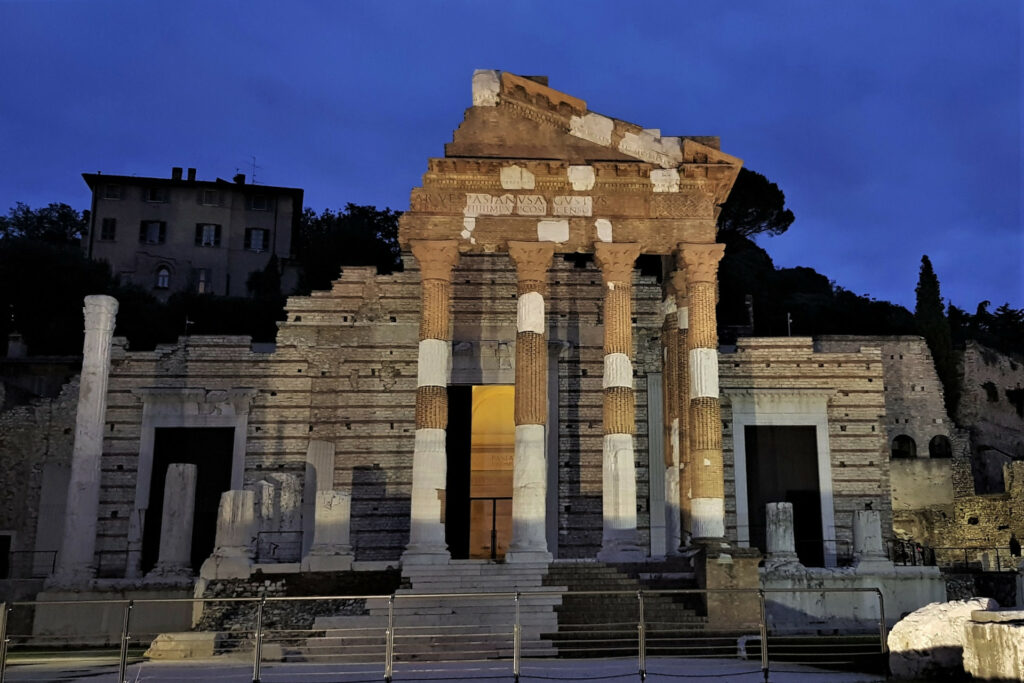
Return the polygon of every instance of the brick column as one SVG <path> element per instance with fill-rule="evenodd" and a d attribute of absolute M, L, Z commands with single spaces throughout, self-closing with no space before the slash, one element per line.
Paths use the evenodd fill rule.
<path fill-rule="evenodd" d="M 412 478 L 410 539 L 402 558 L 403 563 L 446 564 L 450 558 L 446 543 L 444 522 L 447 466 L 446 435 L 448 406 L 447 393 L 452 361 L 450 322 L 451 272 L 458 259 L 457 241 L 415 240 L 410 245 L 421 270 L 422 308 L 420 324 L 415 421 L 416 425 Z"/>
<path fill-rule="evenodd" d="M 692 482 L 691 477 L 693 470 L 690 452 L 689 407 L 690 403 L 689 342 L 689 313 L 686 276 L 681 262 L 676 271 L 671 274 L 672 289 L 675 297 L 676 309 L 676 382 L 678 407 L 676 437 L 678 441 L 680 470 L 679 480 L 680 490 L 680 504 L 682 519 L 681 539 L 683 546 L 688 546 L 692 537 L 691 516 Z"/>
<path fill-rule="evenodd" d="M 678 312 L 674 290 L 671 282 L 666 282 L 666 294 L 662 307 L 663 316 L 662 337 L 664 428 L 664 453 L 665 475 L 664 479 L 666 523 L 666 553 L 670 555 L 678 554 L 682 541 L 681 532 L 680 479 L 678 355 Z"/>
<path fill-rule="evenodd" d="M 632 562 L 645 560 L 646 554 L 639 546 L 637 535 L 635 466 L 634 460 L 635 406 L 632 363 L 632 283 L 633 265 L 639 254 L 640 244 L 597 243 L 595 247 L 595 258 L 602 271 L 604 294 L 603 459 L 603 538 L 598 560 L 615 562 Z"/>
<path fill-rule="evenodd" d="M 718 264 L 724 253 L 725 246 L 721 244 L 680 244 L 679 248 L 685 267 L 688 303 L 688 359 L 690 399 L 689 410 L 690 474 L 688 480 L 692 493 L 690 500 L 690 532 L 694 540 L 709 541 L 725 539 L 724 488 L 721 418 L 719 396 L 716 308 L 716 284 Z"/>
<path fill-rule="evenodd" d="M 118 305 L 117 299 L 104 295 L 91 295 L 84 298 L 84 344 L 79 396 L 62 543 L 55 572 L 48 584 L 54 587 L 85 587 L 95 576 L 95 558 L 101 479 L 101 467 L 112 339 Z"/>
<path fill-rule="evenodd" d="M 509 255 L 516 265 L 518 280 L 517 331 L 515 377 L 515 443 L 512 508 L 512 537 L 506 557 L 507 562 L 550 562 L 552 557 L 547 548 L 546 529 L 547 463 L 545 453 L 545 425 L 547 420 L 548 358 L 545 311 L 545 296 L 547 292 L 547 277 L 554 251 L 554 243 L 510 242 L 508 244 Z"/>

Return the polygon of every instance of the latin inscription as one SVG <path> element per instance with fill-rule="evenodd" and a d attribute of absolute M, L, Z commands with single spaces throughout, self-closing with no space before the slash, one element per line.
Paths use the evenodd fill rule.
<path fill-rule="evenodd" d="M 593 201 L 591 196 L 555 196 L 553 200 L 553 215 L 560 216 L 591 216 L 593 209 Z"/>
<path fill-rule="evenodd" d="M 535 216 L 541 216 L 546 215 L 547 209 L 547 202 L 543 196 L 539 195 L 518 195 L 516 198 L 516 212 L 518 215 Z"/>
<path fill-rule="evenodd" d="M 467 193 L 464 215 L 469 217 L 490 215 L 494 216 L 511 215 L 516 202 L 514 196 L 510 194 L 495 196 L 485 194 Z"/>

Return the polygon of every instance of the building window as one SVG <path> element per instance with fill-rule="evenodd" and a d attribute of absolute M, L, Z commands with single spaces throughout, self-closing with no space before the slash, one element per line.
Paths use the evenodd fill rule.
<path fill-rule="evenodd" d="M 912 438 L 906 435 L 900 435 L 895 437 L 892 444 L 891 455 L 892 459 L 905 458 L 916 458 L 916 443 Z"/>
<path fill-rule="evenodd" d="M 216 224 L 196 224 L 195 245 L 205 247 L 219 247 L 221 239 L 221 226 Z"/>
<path fill-rule="evenodd" d="M 200 294 L 212 293 L 211 286 L 211 278 L 209 269 L 195 269 L 195 280 L 196 292 Z"/>
<path fill-rule="evenodd" d="M 167 189 L 164 187 L 150 187 L 144 189 L 144 195 L 145 201 L 150 202 L 163 203 L 167 202 Z"/>
<path fill-rule="evenodd" d="M 268 242 L 269 230 L 261 228 L 247 228 L 245 234 L 244 249 L 251 250 L 257 252 L 261 252 L 268 249 Z"/>
<path fill-rule="evenodd" d="M 114 241 L 116 238 L 116 218 L 103 218 L 102 221 L 99 238 L 102 241 Z"/>
<path fill-rule="evenodd" d="M 146 244 L 164 244 L 166 240 L 166 223 L 163 221 L 142 221 L 140 227 L 139 242 Z"/>
<path fill-rule="evenodd" d="M 161 266 L 156 270 L 155 285 L 156 289 L 168 289 L 170 286 L 170 269 L 165 266 Z"/>
<path fill-rule="evenodd" d="M 249 196 L 248 201 L 248 209 L 256 211 L 270 211 L 270 201 L 266 195 L 258 194 Z"/>
<path fill-rule="evenodd" d="M 220 206 L 220 192 L 217 190 L 205 189 L 201 191 L 200 201 L 202 205 L 211 206 Z"/>
<path fill-rule="evenodd" d="M 104 199 L 111 200 L 120 200 L 122 197 L 122 185 L 109 184 L 104 186 Z"/>

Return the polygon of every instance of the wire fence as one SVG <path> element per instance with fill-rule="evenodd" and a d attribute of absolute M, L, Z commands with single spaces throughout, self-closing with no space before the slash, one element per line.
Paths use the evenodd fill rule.
<path fill-rule="evenodd" d="M 652 590 L 564 591 L 544 588 L 529 591 L 345 596 L 15 602 L 0 606 L 0 682 L 97 680 L 136 681 L 235 680 L 255 683 L 278 680 L 385 681 L 436 678 L 439 672 L 470 680 L 490 678 L 572 680 L 568 661 L 598 660 L 609 678 L 661 676 L 682 678 L 717 675 L 723 665 L 731 680 L 750 676 L 768 681 L 770 672 L 800 665 L 864 671 L 884 671 L 887 627 L 882 593 L 876 589 Z M 801 606 L 829 600 L 851 606 L 859 616 L 837 633 L 801 611 Z"/>

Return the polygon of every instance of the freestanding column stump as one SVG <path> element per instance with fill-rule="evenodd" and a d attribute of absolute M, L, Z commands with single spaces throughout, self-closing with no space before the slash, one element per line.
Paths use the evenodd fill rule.
<path fill-rule="evenodd" d="M 450 320 L 451 274 L 458 257 L 457 241 L 451 240 L 416 240 L 411 243 L 412 251 L 421 268 L 422 308 L 418 364 L 411 502 L 410 539 L 402 558 L 403 564 L 445 564 L 451 559 L 445 539 L 444 513 L 445 509 L 447 465 L 446 440 L 448 402 L 447 386 L 450 379 L 452 359 Z"/>
<path fill-rule="evenodd" d="M 195 464 L 169 464 L 165 480 L 158 562 L 146 578 L 146 582 L 175 583 L 190 583 L 193 576 L 191 561 L 192 537 L 194 520 L 197 468 Z"/>
<path fill-rule="evenodd" d="M 553 557 L 548 550 L 546 537 L 547 473 L 545 426 L 547 416 L 548 356 L 544 297 L 547 290 L 547 277 L 554 251 L 554 243 L 508 242 L 509 253 L 517 268 L 518 280 L 517 333 L 515 378 L 515 443 L 512 510 L 512 537 L 506 557 L 508 562 L 549 562 Z"/>
<path fill-rule="evenodd" d="M 786 566 L 799 565 L 799 560 L 795 548 L 794 524 L 793 509 L 792 503 L 782 502 L 766 504 L 766 534 L 767 556 L 765 562 L 765 570 L 770 571 Z"/>
<path fill-rule="evenodd" d="M 49 582 L 53 587 L 82 587 L 95 577 L 95 549 L 101 473 L 101 463 L 112 338 L 118 306 L 116 299 L 102 295 L 90 295 L 84 301 L 85 336 L 79 398 L 62 545 L 57 558 L 57 567 Z"/>
<path fill-rule="evenodd" d="M 351 568 L 354 557 L 350 543 L 351 493 L 332 490 L 316 492 L 314 516 L 314 534 L 313 543 L 309 552 L 302 560 L 301 567 L 303 571 L 347 571 Z"/>
<path fill-rule="evenodd" d="M 601 269 L 604 288 L 604 322 L 603 433 L 603 528 L 602 547 L 597 556 L 599 560 L 611 562 L 641 562 L 647 557 L 639 543 L 637 529 L 635 464 L 634 456 L 635 410 L 632 362 L 632 281 L 633 265 L 640 252 L 640 244 L 596 243 L 595 259 Z"/>
<path fill-rule="evenodd" d="M 229 490 L 222 494 L 218 511 L 215 548 L 212 554 L 203 564 L 200 571 L 200 576 L 205 579 L 246 578 L 250 576 L 257 530 L 257 522 L 254 490 Z"/>

